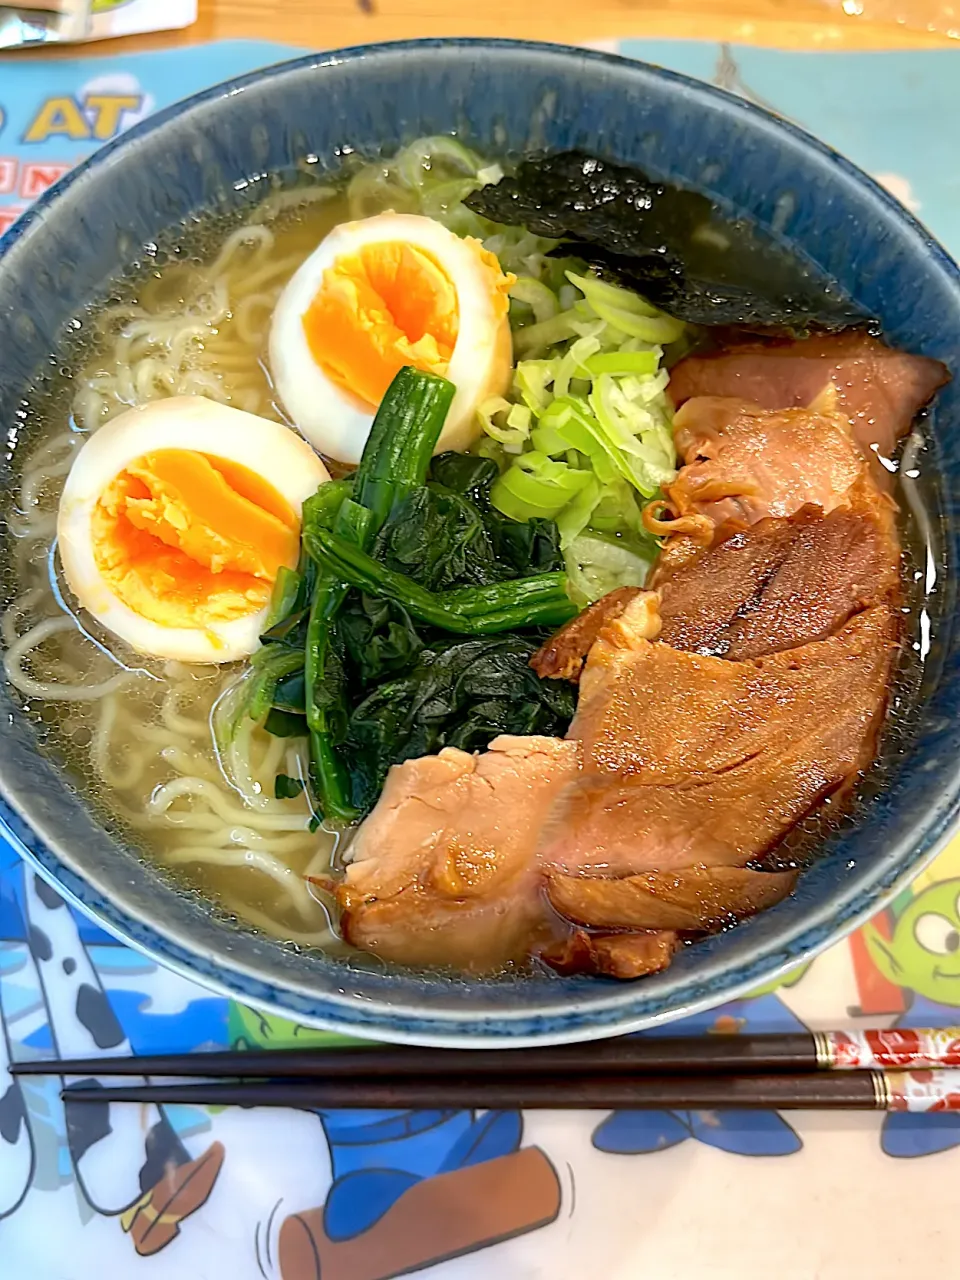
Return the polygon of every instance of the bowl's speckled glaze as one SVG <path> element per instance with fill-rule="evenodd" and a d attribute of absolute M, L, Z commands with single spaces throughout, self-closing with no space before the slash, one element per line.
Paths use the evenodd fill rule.
<path fill-rule="evenodd" d="M 882 320 L 890 343 L 937 357 L 955 369 L 960 340 L 960 278 L 952 261 L 899 204 L 847 162 L 794 128 L 729 95 L 659 69 L 586 51 L 511 42 L 452 40 L 368 47 L 300 59 L 210 90 L 139 125 L 52 188 L 0 244 L 0 422 L 8 429 L 27 384 L 59 343 L 64 324 L 164 228 L 211 204 L 248 202 L 256 197 L 247 180 L 315 154 L 321 167 L 335 168 L 342 150 L 387 154 L 415 136 L 456 130 L 488 154 L 579 146 L 698 187 L 782 235 Z M 914 748 L 895 764 L 856 827 L 837 833 L 790 900 L 752 921 L 685 951 L 668 972 L 630 985 L 582 979 L 463 981 L 377 969 L 318 956 L 305 957 L 222 923 L 113 841 L 36 746 L 30 727 L 0 690 L 0 817 L 14 843 L 42 874 L 118 936 L 204 983 L 305 1022 L 388 1040 L 482 1046 L 585 1039 L 648 1026 L 747 991 L 816 952 L 875 910 L 940 849 L 960 804 L 960 651 L 953 622 L 960 472 L 960 381 L 942 391 L 932 417 L 927 466 L 937 469 L 943 558 L 937 625 Z M 10 484 L 10 461 L 0 460 L 0 485 Z"/>

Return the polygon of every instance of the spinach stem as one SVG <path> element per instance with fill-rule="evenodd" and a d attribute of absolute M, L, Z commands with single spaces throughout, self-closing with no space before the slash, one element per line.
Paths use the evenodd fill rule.
<path fill-rule="evenodd" d="M 559 625 L 574 616 L 578 611 L 566 593 L 566 575 L 561 572 L 548 573 L 481 586 L 460 587 L 444 592 L 431 592 L 406 575 L 390 570 L 362 550 L 329 530 L 318 529 L 304 533 L 304 544 L 323 572 L 332 574 L 362 590 L 387 597 L 402 605 L 416 618 L 439 628 L 461 634 L 485 634 L 517 627 L 541 625 Z"/>
<path fill-rule="evenodd" d="M 321 503 L 304 517 L 303 540 L 334 530 L 337 540 L 361 550 L 369 547 L 396 502 L 423 482 L 456 389 L 447 380 L 406 366 L 397 374 L 381 402 L 353 482 L 352 497 L 343 497 L 334 514 Z M 319 573 L 311 603 L 305 647 L 305 707 L 310 736 L 311 773 L 318 807 L 329 822 L 348 822 L 357 816 L 350 799 L 350 781 L 336 747 L 345 729 L 346 709 L 342 692 L 333 676 L 333 626 L 349 587 L 333 565 L 325 565 Z"/>

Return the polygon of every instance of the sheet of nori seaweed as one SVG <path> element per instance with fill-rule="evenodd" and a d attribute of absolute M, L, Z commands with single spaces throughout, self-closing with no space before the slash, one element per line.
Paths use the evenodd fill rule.
<path fill-rule="evenodd" d="M 691 324 L 794 334 L 872 325 L 871 318 L 775 244 L 763 241 L 745 220 L 725 218 L 707 196 L 650 178 L 642 172 L 577 150 L 529 157 L 521 162 L 513 175 L 473 192 L 465 201 L 472 210 L 494 222 L 523 227 L 538 235 L 564 241 L 553 253 L 578 257 L 605 276 L 641 293 L 662 310 Z"/>

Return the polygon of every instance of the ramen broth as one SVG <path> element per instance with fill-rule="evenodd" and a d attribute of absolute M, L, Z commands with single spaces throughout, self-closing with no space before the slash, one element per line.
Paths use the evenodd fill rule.
<path fill-rule="evenodd" d="M 396 206 L 396 193 L 373 184 L 351 194 L 321 186 L 274 194 L 242 225 L 212 216 L 194 221 L 150 248 L 128 282 L 73 323 L 73 336 L 27 404 L 16 446 L 20 486 L 7 496 L 2 632 L 8 674 L 41 739 L 123 839 L 228 913 L 285 941 L 306 946 L 338 946 L 326 905 L 309 880 L 337 863 L 337 838 L 311 814 L 307 786 L 291 800 L 275 797 L 277 774 L 306 783 L 309 763 L 304 739 L 273 737 L 248 721 L 224 755 L 217 752 L 211 725 L 212 710 L 242 670 L 145 658 L 125 647 L 76 606 L 59 577 L 54 545 L 57 505 L 70 465 L 86 435 L 126 409 L 164 396 L 200 395 L 282 423 L 288 421 L 267 371 L 267 335 L 274 306 L 290 276 L 336 224 Z M 937 575 L 912 566 L 938 561 L 919 521 L 907 520 L 905 588 L 911 600 L 907 653 L 923 659 L 930 635 L 923 607 Z M 895 723 L 905 722 L 914 696 L 918 662 L 901 663 L 891 712 Z M 805 828 L 823 834 L 819 817 L 800 825 L 785 846 L 793 860 L 803 856 Z M 914 475 L 905 512 L 921 510 Z"/>
<path fill-rule="evenodd" d="M 334 944 L 327 911 L 303 877 L 328 870 L 338 840 L 321 826 L 313 832 L 306 798 L 275 799 L 273 782 L 278 772 L 301 779 L 308 767 L 302 741 L 272 737 L 256 726 L 244 726 L 228 760 L 218 758 L 209 718 L 217 698 L 236 678 L 240 669 L 158 662 L 131 651 L 99 627 L 65 595 L 51 548 L 59 499 L 67 472 L 86 434 L 128 407 L 162 395 L 200 394 L 283 422 L 265 365 L 266 334 L 274 302 L 297 266 L 334 225 L 350 216 L 346 196 L 326 190 L 310 199 L 309 188 L 273 217 L 269 199 L 249 225 L 238 229 L 212 217 L 155 249 L 133 282 L 80 320 L 78 338 L 57 361 L 58 372 L 32 399 L 17 453 L 25 456 L 19 490 L 13 494 L 2 597 L 11 601 L 3 616 L 2 639 L 11 676 L 45 743 L 94 802 L 135 845 L 228 912 L 291 942 L 312 946 Z"/>

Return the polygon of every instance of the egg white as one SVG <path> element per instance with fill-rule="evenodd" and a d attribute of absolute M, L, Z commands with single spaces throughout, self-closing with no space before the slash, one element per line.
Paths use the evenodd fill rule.
<path fill-rule="evenodd" d="M 497 316 L 490 293 L 489 272 L 479 260 L 476 251 L 438 222 L 424 216 L 388 213 L 337 226 L 302 264 L 283 291 L 273 313 L 269 343 L 269 360 L 274 383 L 284 406 L 299 430 L 319 451 L 344 463 L 358 464 L 375 415 L 367 405 L 332 381 L 315 362 L 301 321 L 322 286 L 324 273 L 340 258 L 356 254 L 363 246 L 385 242 L 404 242 L 428 252 L 452 280 L 458 300 L 459 332 L 446 375 L 457 389 L 435 452 L 465 449 L 481 434 L 475 411 L 478 404 L 491 395 L 503 394 L 510 381 L 512 362 L 512 340 L 507 316 Z"/>
<path fill-rule="evenodd" d="M 57 531 L 59 553 L 67 584 L 82 606 L 104 626 L 140 653 L 191 663 L 226 663 L 248 656 L 257 649 L 269 608 L 227 621 L 216 621 L 194 628 L 165 626 L 139 615 L 116 596 L 99 571 L 94 554 L 91 520 L 98 501 L 107 486 L 134 460 L 153 450 L 171 449 L 195 451 L 243 465 L 271 485 L 300 517 L 303 502 L 331 477 L 310 446 L 284 425 L 195 396 L 159 400 L 126 412 L 97 430 L 82 447 L 69 472 L 59 507 Z"/>

